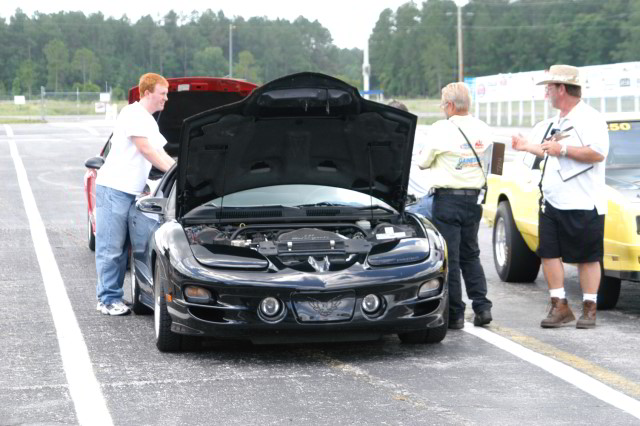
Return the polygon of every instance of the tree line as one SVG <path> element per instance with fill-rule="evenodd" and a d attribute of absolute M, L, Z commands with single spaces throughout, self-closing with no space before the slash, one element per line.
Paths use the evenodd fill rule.
<path fill-rule="evenodd" d="M 38 94 L 42 85 L 49 91 L 100 91 L 113 89 L 115 96 L 122 98 L 143 72 L 154 71 L 169 77 L 202 75 L 224 76 L 229 74 L 229 38 L 232 33 L 233 55 L 233 77 L 260 83 L 294 72 L 316 71 L 334 75 L 361 89 L 363 51 L 359 49 L 340 49 L 332 43 L 330 32 L 317 21 L 312 22 L 301 16 L 293 21 L 256 17 L 248 19 L 226 17 L 222 11 L 194 12 L 187 17 L 171 11 L 158 21 L 147 15 L 132 23 L 128 18 L 106 18 L 100 12 L 86 16 L 81 12 L 36 13 L 29 17 L 18 8 L 8 22 L 0 19 L 0 94 Z M 639 60 L 640 56 L 640 0 L 471 0 L 462 10 L 464 76 L 476 76 L 543 69 L 554 63 L 565 63 L 580 66 Z M 382 11 L 370 37 L 371 88 L 383 88 L 386 96 L 407 97 L 438 96 L 441 86 L 458 79 L 457 28 L 457 6 L 452 0 L 428 0 L 419 4 L 407 2 L 394 11 L 390 8 Z"/>
<path fill-rule="evenodd" d="M 461 9 L 463 41 L 463 73 L 468 77 L 546 69 L 552 64 L 561 63 L 581 66 L 640 60 L 640 0 L 472 0 Z M 384 88 L 386 94 L 408 96 L 438 96 L 441 86 L 458 79 L 457 27 L 457 6 L 452 0 L 427 0 L 420 6 L 410 2 L 401 6 L 394 12 L 389 9 L 382 12 L 369 40 L 372 75 L 372 85 Z"/>
<path fill-rule="evenodd" d="M 195 12 L 189 16 L 180 16 L 171 11 L 158 22 L 148 15 L 133 23 L 125 16 L 119 19 L 107 18 L 100 13 L 86 15 L 81 12 L 36 13 L 29 17 L 18 8 L 8 23 L 0 18 L 0 57 L 4 65 L 0 68 L 0 94 L 39 96 L 41 85 L 48 91 L 103 91 L 112 89 L 116 97 L 123 98 L 127 90 L 136 84 L 141 74 L 152 71 L 168 77 L 191 76 L 227 76 L 229 72 L 229 40 L 231 35 L 233 58 L 233 77 L 261 83 L 292 73 L 305 70 L 323 72 L 340 78 L 354 85 L 360 85 L 363 52 L 358 49 L 341 49 L 333 44 L 329 31 L 317 21 L 312 22 L 301 16 L 292 22 L 280 19 L 272 20 L 260 17 L 245 19 L 241 18 L 229 19 L 221 12 Z"/>

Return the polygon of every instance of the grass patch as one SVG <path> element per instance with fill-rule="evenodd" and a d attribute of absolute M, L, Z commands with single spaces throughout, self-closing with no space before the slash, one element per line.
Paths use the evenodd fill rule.
<path fill-rule="evenodd" d="M 410 112 L 415 113 L 436 113 L 434 114 L 442 113 L 440 106 L 440 99 L 425 99 L 398 99 L 406 105 Z"/>
<path fill-rule="evenodd" d="M 419 117 L 418 120 L 418 125 L 430 125 L 439 120 L 444 119 L 444 116 L 439 118 L 437 117 Z"/>
<path fill-rule="evenodd" d="M 46 121 L 39 118 L 35 119 L 14 117 L 0 117 L 0 124 L 28 124 L 45 123 Z"/>
<path fill-rule="evenodd" d="M 96 115 L 94 101 L 85 101 L 79 102 L 68 100 L 60 100 L 46 99 L 42 104 L 40 100 L 27 101 L 24 105 L 15 105 L 12 101 L 0 102 L 0 116 L 11 116 L 15 117 L 26 116 L 40 117 L 44 115 Z M 126 101 L 116 102 L 119 111 L 128 102 Z"/>

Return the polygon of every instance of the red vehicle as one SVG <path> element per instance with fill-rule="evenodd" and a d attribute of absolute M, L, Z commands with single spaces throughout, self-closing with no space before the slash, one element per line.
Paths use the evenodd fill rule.
<path fill-rule="evenodd" d="M 248 95 L 258 86 L 252 83 L 226 78 L 204 77 L 183 77 L 181 78 L 168 78 L 169 86 L 168 100 L 163 111 L 154 114 L 159 126 L 160 131 L 168 142 L 165 149 L 170 156 L 177 157 L 179 146 L 179 138 L 181 126 L 184 119 L 210 109 L 239 101 Z M 98 156 L 90 158 L 84 163 L 87 168 L 84 177 L 84 186 L 87 199 L 87 231 L 88 245 L 91 250 L 95 250 L 95 181 L 98 169 L 103 165 L 111 147 L 110 136 Z M 128 102 L 132 103 L 141 99 L 137 85 L 129 90 Z M 149 179 L 156 180 L 163 174 L 157 170 L 152 168 Z"/>

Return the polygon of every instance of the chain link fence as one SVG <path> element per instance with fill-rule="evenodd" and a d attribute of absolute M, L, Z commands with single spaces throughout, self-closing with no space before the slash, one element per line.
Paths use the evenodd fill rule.
<path fill-rule="evenodd" d="M 0 119 L 26 121 L 49 121 L 59 119 L 114 119 L 117 115 L 118 107 L 112 102 L 110 93 L 90 92 L 49 92 L 42 88 L 40 93 L 27 96 L 0 95 Z"/>

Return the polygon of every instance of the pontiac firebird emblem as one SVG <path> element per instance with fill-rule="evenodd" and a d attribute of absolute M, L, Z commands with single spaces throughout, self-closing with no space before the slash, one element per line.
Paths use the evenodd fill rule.
<path fill-rule="evenodd" d="M 340 306 L 343 296 L 338 296 L 326 302 L 323 302 L 309 297 L 309 303 L 313 310 L 322 316 L 329 316 Z"/>

